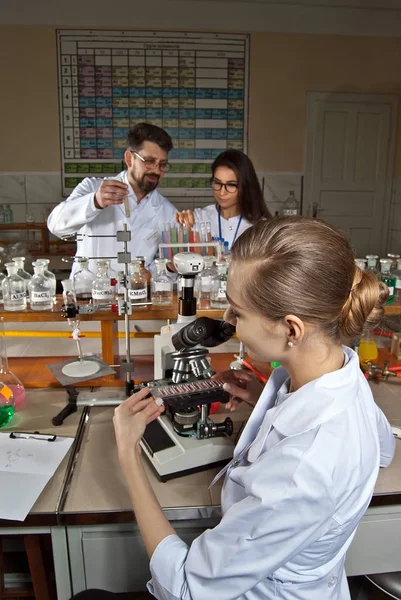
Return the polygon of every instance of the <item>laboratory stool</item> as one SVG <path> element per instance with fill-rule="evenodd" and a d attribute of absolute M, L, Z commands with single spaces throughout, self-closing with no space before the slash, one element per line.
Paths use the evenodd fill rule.
<path fill-rule="evenodd" d="M 401 600 L 401 572 L 392 572 L 388 573 L 384 573 L 364 576 L 369 582 L 368 586 L 365 587 L 366 591 L 370 591 L 370 587 L 372 589 L 372 593 L 376 589 L 381 590 L 386 598 L 392 598 L 397 600 Z"/>

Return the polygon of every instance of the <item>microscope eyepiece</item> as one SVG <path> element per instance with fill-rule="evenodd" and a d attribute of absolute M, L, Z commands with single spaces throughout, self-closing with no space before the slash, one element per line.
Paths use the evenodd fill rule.
<path fill-rule="evenodd" d="M 182 350 L 186 348 L 190 348 L 200 344 L 208 348 L 217 346 L 229 340 L 236 331 L 235 327 L 229 323 L 224 321 L 205 317 L 201 317 L 192 322 L 177 332 L 172 338 L 172 343 L 177 350 Z"/>

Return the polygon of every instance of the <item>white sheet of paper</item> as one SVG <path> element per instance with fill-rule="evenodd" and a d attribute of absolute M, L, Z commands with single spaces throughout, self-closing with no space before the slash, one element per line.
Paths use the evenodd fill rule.
<path fill-rule="evenodd" d="M 72 445 L 74 438 L 57 437 L 54 442 L 34 439 L 13 439 L 9 437 L 9 433 L 0 433 L 0 518 L 14 520 L 23 521 Z"/>

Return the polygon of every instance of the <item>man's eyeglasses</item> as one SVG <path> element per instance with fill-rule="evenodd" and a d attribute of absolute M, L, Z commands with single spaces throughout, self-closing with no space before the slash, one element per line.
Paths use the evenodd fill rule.
<path fill-rule="evenodd" d="M 227 193 L 236 193 L 238 190 L 238 184 L 233 182 L 223 183 L 217 179 L 213 178 L 210 179 L 211 186 L 214 191 L 219 191 L 224 187 Z"/>
<path fill-rule="evenodd" d="M 155 168 L 159 168 L 161 171 L 166 172 L 170 171 L 171 167 L 170 163 L 166 161 L 157 161 L 156 159 L 150 158 L 145 158 L 135 151 L 130 151 L 143 162 L 146 169 L 150 170 Z"/>

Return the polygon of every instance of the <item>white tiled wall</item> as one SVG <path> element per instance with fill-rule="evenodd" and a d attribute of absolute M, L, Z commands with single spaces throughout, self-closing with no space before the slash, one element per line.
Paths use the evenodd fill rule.
<path fill-rule="evenodd" d="M 25 223 L 27 214 L 32 216 L 36 222 L 44 222 L 49 212 L 63 199 L 61 191 L 61 174 L 57 172 L 31 172 L 27 173 L 15 172 L 0 172 L 0 203 L 10 205 L 12 209 L 15 223 Z M 276 211 L 281 212 L 282 204 L 288 196 L 289 190 L 294 190 L 296 197 L 300 200 L 301 186 L 301 173 L 258 173 L 259 178 L 264 191 L 265 200 L 273 215 Z M 206 196 L 190 197 L 173 197 L 169 198 L 178 209 L 189 208 L 210 204 L 213 200 L 212 193 Z M 20 239 L 20 232 L 15 234 L 9 234 L 10 239 Z"/>

